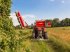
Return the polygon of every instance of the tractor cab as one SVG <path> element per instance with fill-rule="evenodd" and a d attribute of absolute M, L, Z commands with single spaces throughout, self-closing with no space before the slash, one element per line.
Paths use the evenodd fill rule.
<path fill-rule="evenodd" d="M 46 26 L 46 21 L 44 20 L 37 20 L 35 23 L 33 30 L 33 38 L 37 39 L 40 38 L 47 39 Z"/>

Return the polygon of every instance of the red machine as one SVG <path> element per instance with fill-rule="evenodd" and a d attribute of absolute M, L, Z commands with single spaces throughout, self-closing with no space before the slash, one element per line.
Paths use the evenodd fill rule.
<path fill-rule="evenodd" d="M 33 28 L 33 38 L 37 38 L 35 39 L 40 38 L 48 39 L 46 38 L 48 38 L 47 35 L 46 29 L 46 25 L 49 27 L 51 27 L 51 22 L 49 20 L 48 22 L 45 20 L 37 20 Z M 27 23 L 25 23 L 22 17 L 19 12 L 16 12 L 16 15 L 19 22 L 22 28 L 27 26 Z M 25 26 L 25 24 L 26 24 L 26 25 Z"/>
<path fill-rule="evenodd" d="M 20 16 L 20 12 L 16 12 L 16 15 L 19 22 L 22 28 L 28 26 L 26 22 L 25 23 L 21 15 Z"/>
<path fill-rule="evenodd" d="M 52 25 L 51 21 L 47 20 L 46 21 L 46 27 L 51 27 L 51 23 Z"/>
<path fill-rule="evenodd" d="M 37 38 L 35 39 L 39 38 L 42 38 L 47 39 L 48 37 L 47 38 L 46 27 L 46 21 L 44 20 L 38 20 L 38 22 L 37 20 L 33 29 L 33 38 Z"/>
<path fill-rule="evenodd" d="M 45 27 L 45 21 L 36 21 L 36 26 L 39 27 Z"/>

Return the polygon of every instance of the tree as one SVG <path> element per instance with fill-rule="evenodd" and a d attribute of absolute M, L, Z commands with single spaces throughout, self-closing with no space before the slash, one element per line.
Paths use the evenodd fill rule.
<path fill-rule="evenodd" d="M 11 0 L 0 0 L 0 22 L 1 20 L 0 24 L 0 28 L 5 29 L 3 30 L 9 31 L 13 29 L 13 24 L 11 19 L 9 18 L 10 14 L 11 2 Z"/>
<path fill-rule="evenodd" d="M 11 0 L 0 0 L 0 36 L 3 36 L 3 37 L 0 37 L 3 39 L 0 39 L 0 52 L 5 52 L 5 51 L 5 50 L 9 49 L 6 47 L 10 47 L 11 52 L 14 52 L 11 50 L 13 50 L 12 46 L 14 43 L 13 42 L 14 40 L 13 39 L 15 32 L 13 26 L 12 20 L 9 18 L 10 14 L 11 4 Z M 10 39 L 7 38 L 11 37 L 10 38 Z M 10 52 L 8 51 L 6 51 L 6 52 Z M 4 37 L 5 37 L 5 39 L 3 38 Z M 3 51 L 1 51 L 2 49 Z"/>
<path fill-rule="evenodd" d="M 70 19 L 68 18 L 66 18 L 61 21 L 62 26 L 70 26 Z"/>
<path fill-rule="evenodd" d="M 0 15 L 2 16 L 6 16 L 6 17 L 10 15 L 10 11 L 11 5 L 11 0 L 0 0 Z"/>
<path fill-rule="evenodd" d="M 60 26 L 60 22 L 58 18 L 54 18 L 52 21 L 52 27 L 56 27 Z"/>

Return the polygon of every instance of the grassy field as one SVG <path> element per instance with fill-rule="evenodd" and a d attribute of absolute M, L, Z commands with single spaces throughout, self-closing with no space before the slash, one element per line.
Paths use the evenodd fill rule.
<path fill-rule="evenodd" d="M 70 52 L 70 27 L 58 27 L 56 28 L 47 28 L 46 32 L 48 33 L 48 40 L 47 41 L 41 40 L 35 40 L 31 38 L 32 34 L 32 30 L 30 29 L 20 30 L 22 29 L 18 30 L 20 29 L 14 31 L 18 32 L 16 33 L 20 35 L 15 35 L 17 39 L 20 39 L 21 41 L 20 40 L 21 44 L 20 49 L 16 52 Z"/>
<path fill-rule="evenodd" d="M 44 41 L 44 40 L 35 40 L 30 37 L 32 36 L 32 29 L 15 29 L 15 31 L 16 32 L 15 35 L 13 36 L 13 38 L 11 42 L 13 43 L 11 45 L 9 44 L 7 45 L 7 43 L 4 43 L 6 47 L 5 47 L 5 50 L 3 49 L 4 51 L 2 51 L 2 49 L 0 49 L 1 52 L 70 52 L 70 27 L 55 27 L 55 28 L 48 28 L 46 30 L 47 33 L 48 33 L 48 39 Z M 5 36 L 0 36 L 0 40 L 1 40 L 1 38 L 3 38 L 5 42 L 7 40 L 11 37 L 7 38 L 6 34 Z M 12 48 L 12 50 L 9 50 L 9 47 L 8 46 L 10 46 Z M 3 47 L 5 46 L 3 45 Z M 1 44 L 1 43 L 0 43 Z M 2 45 L 1 45 L 2 46 Z M 7 45 L 7 46 L 6 45 Z M 13 50 L 13 51 L 12 51 Z"/>

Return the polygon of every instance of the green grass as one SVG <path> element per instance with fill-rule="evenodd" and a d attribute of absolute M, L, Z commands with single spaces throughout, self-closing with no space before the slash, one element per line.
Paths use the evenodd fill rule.
<path fill-rule="evenodd" d="M 15 33 L 16 32 L 14 36 L 13 37 L 12 41 L 8 40 L 10 39 L 10 36 L 8 37 L 9 36 L 3 33 L 2 34 L 4 35 L 0 35 L 1 39 L 0 37 L 0 47 L 1 45 L 0 49 L 0 52 L 66 52 L 70 52 L 70 43 L 69 45 L 70 41 L 69 43 L 70 39 L 66 37 L 70 37 L 70 27 L 58 27 L 56 28 L 47 28 L 47 31 L 45 32 L 48 32 L 48 40 L 44 41 L 45 40 L 36 40 L 31 38 L 32 34 L 32 29 L 15 29 Z M 2 45 L 2 40 L 4 42 Z M 2 48 L 1 47 L 4 47 L 4 49 Z M 8 48 L 10 47 L 13 49 Z M 9 41 L 9 42 L 8 43 L 8 41 Z M 12 50 L 13 50 L 14 51 L 12 51 Z"/>
<path fill-rule="evenodd" d="M 21 39 L 22 41 L 21 42 L 22 42 L 22 46 L 20 47 L 21 50 L 21 47 L 23 48 L 23 52 L 25 51 L 25 52 L 70 52 L 70 44 L 67 41 L 63 41 L 63 39 L 60 38 L 62 36 L 62 34 L 68 33 L 66 31 L 70 31 L 70 27 L 47 28 L 47 32 L 48 32 L 49 39 L 47 41 L 41 41 L 41 40 L 33 40 L 30 38 L 32 36 L 32 30 L 28 29 L 23 30 L 21 29 L 21 30 L 15 30 L 17 32 L 17 34 L 19 34 L 19 37 L 21 37 Z M 57 36 L 60 35 L 60 37 Z M 56 36 L 54 34 L 56 34 Z M 64 37 L 68 35 L 66 35 Z M 59 30 L 61 30 L 59 31 Z M 66 40 L 64 39 L 64 40 Z M 52 31 L 53 30 L 53 31 Z M 52 31 L 52 32 L 51 31 Z M 53 35 L 52 34 L 53 34 Z"/>
<path fill-rule="evenodd" d="M 68 43 L 54 37 L 55 36 L 50 36 L 49 39 L 48 43 L 50 44 L 55 51 L 56 52 L 70 52 L 70 45 Z"/>

